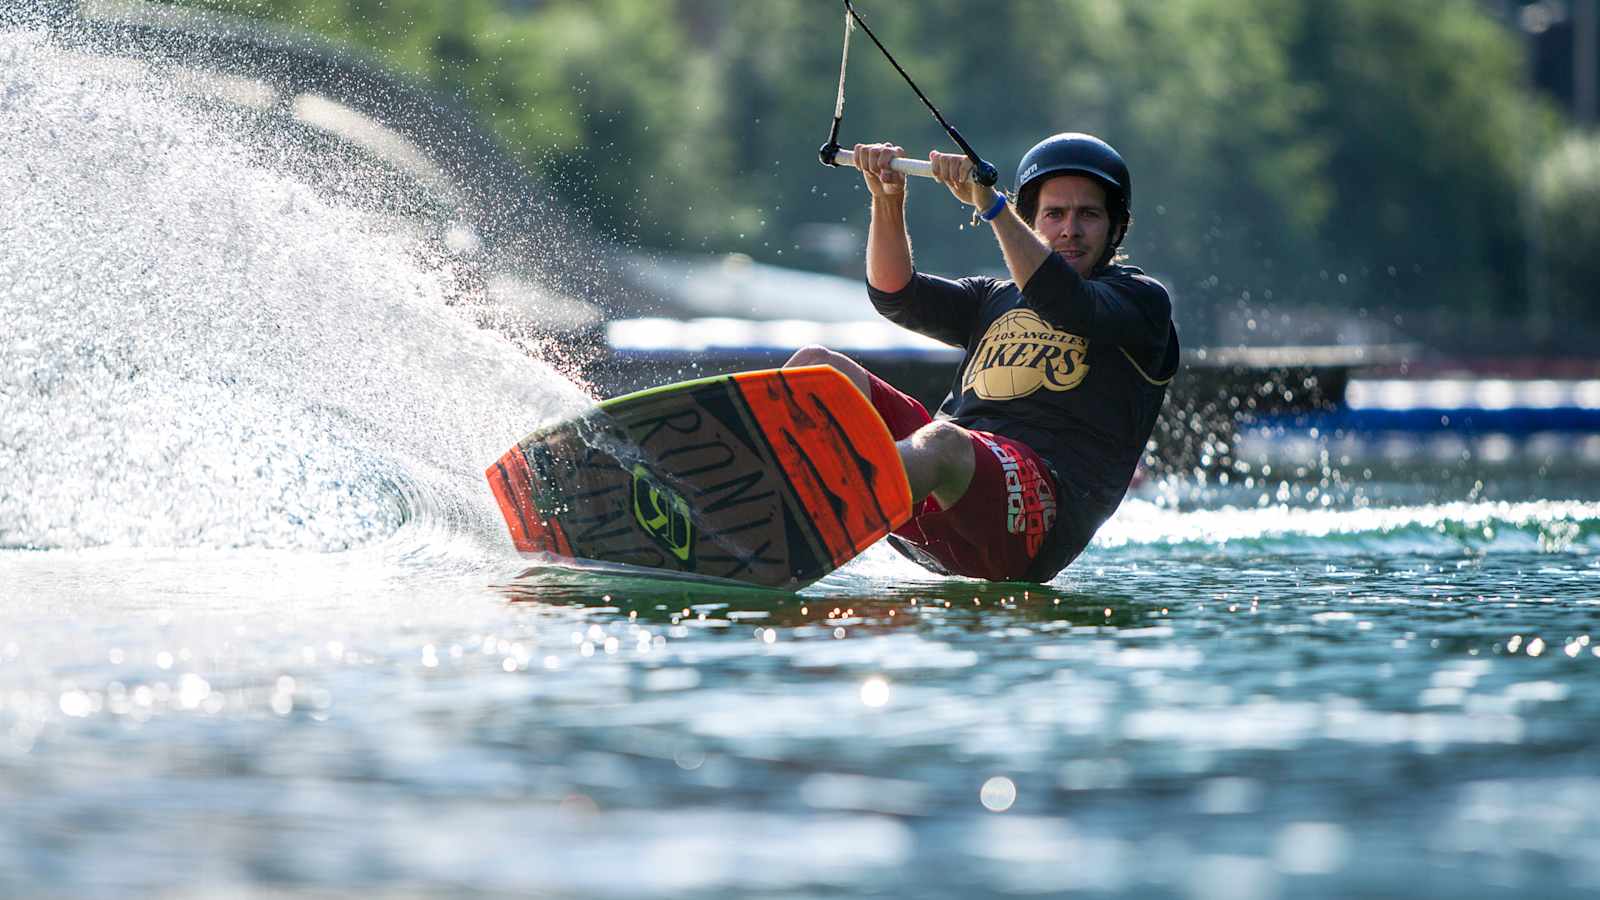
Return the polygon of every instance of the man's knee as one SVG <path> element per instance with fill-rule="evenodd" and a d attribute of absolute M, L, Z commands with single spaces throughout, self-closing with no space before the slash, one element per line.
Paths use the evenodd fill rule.
<path fill-rule="evenodd" d="M 796 351 L 784 365 L 785 368 L 821 365 L 829 366 L 845 375 L 857 389 L 870 400 L 872 396 L 870 376 L 866 369 L 849 357 L 819 345 L 808 345 Z"/>
<path fill-rule="evenodd" d="M 938 420 L 923 426 L 899 444 L 914 499 L 919 500 L 931 494 L 945 508 L 949 508 L 959 501 L 970 483 L 976 463 L 970 431 L 945 420 Z"/>
<path fill-rule="evenodd" d="M 785 367 L 796 367 L 818 365 L 830 365 L 840 369 L 840 362 L 850 363 L 849 358 L 820 345 L 807 345 L 797 350 L 785 364 Z"/>
<path fill-rule="evenodd" d="M 937 457 L 943 465 L 956 462 L 962 458 L 971 454 L 971 435 L 966 429 L 947 420 L 936 420 L 920 428 L 913 436 L 914 443 L 920 444 Z"/>

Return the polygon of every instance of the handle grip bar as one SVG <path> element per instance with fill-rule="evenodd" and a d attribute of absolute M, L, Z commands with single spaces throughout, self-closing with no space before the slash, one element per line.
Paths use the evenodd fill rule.
<path fill-rule="evenodd" d="M 911 176 L 933 178 L 931 161 L 902 157 L 893 159 L 890 167 L 895 171 Z M 826 145 L 819 150 L 819 155 L 824 165 L 837 166 L 855 166 L 853 151 L 832 145 Z M 993 166 L 985 161 L 972 169 L 972 177 L 975 182 L 992 187 L 997 181 L 997 172 Z"/>

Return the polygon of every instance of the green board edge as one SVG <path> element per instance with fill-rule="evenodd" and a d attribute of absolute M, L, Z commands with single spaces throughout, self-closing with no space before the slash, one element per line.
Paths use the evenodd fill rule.
<path fill-rule="evenodd" d="M 720 374 L 648 388 L 598 402 L 598 408 L 602 410 L 635 401 L 655 395 L 677 392 L 689 388 L 733 380 L 734 374 Z"/>

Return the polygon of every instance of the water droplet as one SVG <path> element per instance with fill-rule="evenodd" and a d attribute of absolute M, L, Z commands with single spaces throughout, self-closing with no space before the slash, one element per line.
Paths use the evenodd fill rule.
<path fill-rule="evenodd" d="M 1013 806 L 1017 798 L 1017 788 L 1012 780 L 1003 776 L 994 776 L 987 780 L 983 785 L 980 791 L 980 801 L 985 808 L 992 812 L 1005 812 Z"/>
<path fill-rule="evenodd" d="M 860 692 L 861 701 L 868 707 L 879 708 L 885 706 L 889 700 L 890 690 L 888 682 L 880 676 L 874 676 L 869 678 L 861 685 Z"/>

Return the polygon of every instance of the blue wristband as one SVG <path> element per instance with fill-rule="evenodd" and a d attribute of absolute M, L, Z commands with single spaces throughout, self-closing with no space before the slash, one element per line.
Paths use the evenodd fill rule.
<path fill-rule="evenodd" d="M 979 218 L 987 222 L 992 222 L 1001 212 L 1007 206 L 1007 200 L 1004 193 L 997 192 L 996 200 L 992 206 L 979 214 Z"/>

